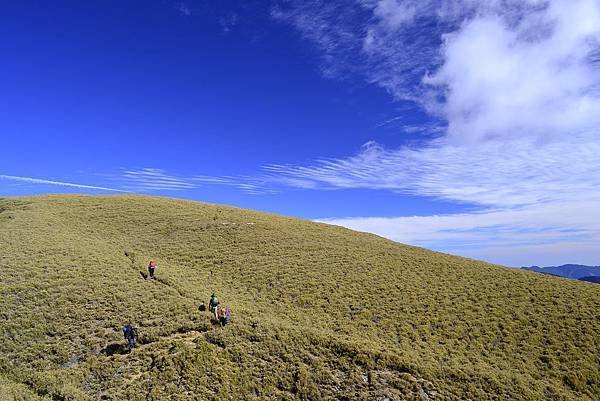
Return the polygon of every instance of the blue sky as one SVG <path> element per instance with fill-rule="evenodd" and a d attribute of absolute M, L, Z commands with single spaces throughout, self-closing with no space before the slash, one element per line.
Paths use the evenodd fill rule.
<path fill-rule="evenodd" d="M 0 195 L 24 195 L 61 192 L 154 194 L 228 204 L 328 222 L 375 233 L 402 242 L 509 265 L 577 263 L 600 264 L 600 19 L 600 5 L 596 0 L 424 1 L 402 0 L 319 1 L 155 1 L 93 2 L 69 1 L 4 4 L 0 9 L 0 88 L 0 129 L 3 151 L 0 160 Z"/>

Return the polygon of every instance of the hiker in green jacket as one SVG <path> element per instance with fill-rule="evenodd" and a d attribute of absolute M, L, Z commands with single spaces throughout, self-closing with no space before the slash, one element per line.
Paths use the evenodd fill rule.
<path fill-rule="evenodd" d="M 209 304 L 209 311 L 213 313 L 214 313 L 215 319 L 219 320 L 218 319 L 218 309 L 219 301 L 217 296 L 215 292 L 213 292 L 210 299 Z"/>

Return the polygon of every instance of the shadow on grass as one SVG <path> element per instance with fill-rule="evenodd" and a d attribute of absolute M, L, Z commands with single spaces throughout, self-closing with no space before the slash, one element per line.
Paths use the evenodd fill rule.
<path fill-rule="evenodd" d="M 126 347 L 126 346 L 121 343 L 111 343 L 101 350 L 100 353 L 109 356 L 116 355 L 114 354 L 122 355 L 126 354 L 130 352 Z"/>

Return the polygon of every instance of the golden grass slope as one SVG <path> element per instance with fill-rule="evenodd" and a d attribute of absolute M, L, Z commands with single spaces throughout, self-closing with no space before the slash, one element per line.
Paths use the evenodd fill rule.
<path fill-rule="evenodd" d="M 600 286 L 505 268 L 398 244 L 373 235 L 357 233 L 343 228 L 227 207 L 171 199 L 134 196 L 68 196 L 0 198 L 0 400 L 529 400 L 600 400 Z M 208 313 L 198 311 L 198 304 L 207 302 L 212 288 L 233 311 L 233 322 L 224 328 L 212 325 Z M 139 327 L 140 346 L 129 354 L 123 353 L 120 328 L 130 320 Z M 158 262 L 155 282 L 141 277 L 150 258 Z"/>

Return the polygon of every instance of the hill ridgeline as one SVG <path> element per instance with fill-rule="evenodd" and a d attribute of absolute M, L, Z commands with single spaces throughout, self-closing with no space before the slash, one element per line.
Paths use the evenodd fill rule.
<path fill-rule="evenodd" d="M 393 400 L 600 400 L 600 286 L 503 267 L 408 246 L 343 228 L 223 206 L 169 199 L 135 196 L 54 196 L 0 199 L 0 400 Z M 224 327 L 212 323 L 209 313 L 198 310 L 214 290 L 232 312 L 231 322 Z M 126 353 L 121 328 L 130 321 L 138 328 L 138 347 Z M 145 279 L 149 259 L 157 261 L 156 280 Z"/>

